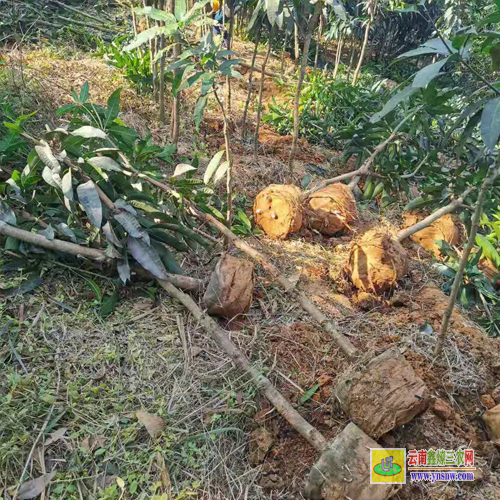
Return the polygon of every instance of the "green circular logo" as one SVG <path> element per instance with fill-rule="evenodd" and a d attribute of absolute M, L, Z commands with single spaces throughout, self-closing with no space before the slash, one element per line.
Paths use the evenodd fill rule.
<path fill-rule="evenodd" d="M 373 471 L 377 474 L 383 476 L 394 476 L 398 474 L 402 471 L 402 469 L 399 465 L 394 463 L 392 469 L 385 471 L 382 468 L 381 464 L 380 463 L 376 465 L 375 465 Z"/>

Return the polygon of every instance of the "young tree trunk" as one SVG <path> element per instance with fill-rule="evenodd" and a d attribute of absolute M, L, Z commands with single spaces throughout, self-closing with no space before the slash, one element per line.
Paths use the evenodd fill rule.
<path fill-rule="evenodd" d="M 228 163 L 226 182 L 227 200 L 227 206 L 226 221 L 229 228 L 231 227 L 232 221 L 232 174 L 233 160 L 230 147 L 229 126 L 229 121 L 223 104 L 219 96 L 215 87 L 214 86 L 213 92 L 222 113 L 224 127 L 223 131 L 224 135 L 226 152 L 226 160 Z"/>
<path fill-rule="evenodd" d="M 171 125 L 171 139 L 173 144 L 178 145 L 180 129 L 180 104 L 181 94 L 179 91 L 176 96 L 172 100 Z M 174 35 L 173 60 L 176 61 L 180 54 L 180 50 L 181 48 L 180 43 L 179 36 L 176 32 Z M 170 0 L 169 10 L 173 15 L 175 11 L 175 0 Z M 177 77 L 179 70 L 175 68 L 174 73 L 174 79 Z"/>
<path fill-rule="evenodd" d="M 337 75 L 341 59 L 343 46 L 344 42 L 344 38 L 343 38 L 342 34 L 341 34 L 338 42 L 336 55 L 335 59 L 335 63 L 333 75 L 333 79 L 335 79 Z"/>
<path fill-rule="evenodd" d="M 443 349 L 446 338 L 446 334 L 453 311 L 454 306 L 463 280 L 464 271 L 470 255 L 471 251 L 475 244 L 477 231 L 482 211 L 482 207 L 489 190 L 500 174 L 500 158 L 492 174 L 485 179 L 481 187 L 471 223 L 471 227 L 467 245 L 463 252 L 457 272 L 455 276 L 449 299 L 448 306 L 443 317 L 439 337 L 434 354 L 436 357 L 440 355 Z"/>
<path fill-rule="evenodd" d="M 349 63 L 347 75 L 347 79 L 349 80 L 353 68 L 355 52 L 356 47 L 355 44 L 355 37 L 351 35 L 351 50 L 349 59 Z"/>
<path fill-rule="evenodd" d="M 246 126 L 248 111 L 248 109 L 253 91 L 253 81 L 254 67 L 256 59 L 258 52 L 258 46 L 261 38 L 261 34 L 262 20 L 257 28 L 254 51 L 253 52 L 251 65 L 249 73 L 248 88 L 247 98 L 245 103 L 243 115 L 242 124 L 241 138 L 244 139 L 246 134 Z M 263 79 L 264 75 L 263 73 L 262 77 Z"/>
<path fill-rule="evenodd" d="M 156 37 L 150 41 L 151 59 L 152 70 L 153 88 L 153 93 L 155 101 L 158 102 L 159 98 L 158 89 L 159 91 L 158 78 L 158 61 L 154 62 L 157 52 L 158 37 Z M 158 0 L 154 0 L 151 5 L 155 8 L 158 8 Z M 159 25 L 159 21 L 157 21 L 155 25 Z"/>
<path fill-rule="evenodd" d="M 234 0 L 230 0 L 230 22 L 228 34 L 227 47 L 228 50 L 231 50 L 233 38 L 234 26 Z M 232 107 L 231 84 L 231 76 L 227 74 L 226 78 L 227 106 L 227 112 L 230 120 L 231 119 Z"/>
<path fill-rule="evenodd" d="M 281 57 L 281 66 L 280 71 L 282 79 L 284 77 L 285 69 L 285 64 L 286 50 L 288 39 L 288 31 L 285 31 L 285 35 L 284 40 Z"/>
<path fill-rule="evenodd" d="M 323 30 L 323 16 L 324 15 L 320 14 L 319 25 L 317 42 L 316 49 L 314 67 L 316 70 L 318 66 L 319 52 L 319 51 Z"/>
<path fill-rule="evenodd" d="M 309 23 L 304 44 L 300 73 L 296 91 L 294 107 L 294 123 L 292 149 L 290 155 L 288 165 L 288 173 L 289 181 L 292 182 L 294 163 L 298 141 L 300 112 L 299 112 L 300 96 L 307 66 L 309 49 L 311 41 L 322 7 L 322 2 L 318 0 L 315 6 L 315 10 Z"/>
<path fill-rule="evenodd" d="M 366 26 L 364 39 L 362 47 L 357 66 L 354 73 L 352 83 L 353 86 L 356 85 L 357 80 L 362 66 L 369 38 L 370 27 L 371 25 L 371 19 L 367 24 Z"/>
<path fill-rule="evenodd" d="M 262 69 L 259 92 L 257 112 L 256 125 L 254 139 L 254 153 L 255 161 L 257 161 L 258 154 L 259 140 L 259 135 L 261 114 L 262 102 L 265 79 L 265 74 L 266 66 L 270 56 L 274 39 L 276 29 L 276 25 L 274 25 L 271 30 L 269 37 L 269 45 L 266 54 L 265 58 L 262 65 Z"/>
<path fill-rule="evenodd" d="M 165 69 L 165 60 L 166 56 L 164 51 L 161 56 L 160 63 L 159 88 L 159 120 L 162 125 L 165 124 L 165 81 L 164 77 Z M 159 50 L 162 51 L 165 47 L 165 36 L 161 34 L 159 45 Z M 165 0 L 160 0 L 159 5 L 161 10 L 165 9 L 164 8 Z M 159 23 L 164 25 L 163 21 Z"/>
<path fill-rule="evenodd" d="M 295 65 L 297 66 L 299 62 L 300 56 L 300 47 L 299 40 L 298 23 L 297 25 L 298 19 L 294 24 L 294 47 Z"/>

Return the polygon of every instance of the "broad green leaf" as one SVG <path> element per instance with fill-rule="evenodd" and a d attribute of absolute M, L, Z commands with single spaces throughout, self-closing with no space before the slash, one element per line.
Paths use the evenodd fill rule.
<path fill-rule="evenodd" d="M 500 45 L 496 44 L 498 45 L 493 45 L 490 49 L 490 55 L 492 62 L 492 71 L 496 71 L 500 70 Z"/>
<path fill-rule="evenodd" d="M 273 27 L 276 22 L 277 18 L 280 8 L 280 0 L 266 0 L 266 5 L 267 15 L 269 22 Z"/>
<path fill-rule="evenodd" d="M 45 166 L 42 172 L 42 178 L 44 179 L 46 183 L 55 188 L 61 189 L 62 182 L 58 174 L 52 171 L 49 167 Z"/>
<path fill-rule="evenodd" d="M 71 228 L 66 224 L 64 223 L 60 223 L 56 226 L 58 230 L 58 231 L 65 236 L 66 236 L 74 243 L 78 242 L 75 234 Z"/>
<path fill-rule="evenodd" d="M 160 257 L 155 249 L 151 246 L 149 246 L 141 239 L 134 238 L 129 235 L 128 242 L 128 249 L 131 254 L 142 267 L 152 273 L 156 277 L 162 279 L 166 279 L 166 271 Z"/>
<path fill-rule="evenodd" d="M 124 210 L 120 210 L 119 212 L 114 214 L 114 217 L 127 232 L 131 236 L 135 238 L 142 238 L 148 246 L 150 242 L 149 236 L 142 228 L 140 224 L 134 216 L 130 213 Z"/>
<path fill-rule="evenodd" d="M 209 183 L 211 178 L 215 172 L 219 165 L 223 155 L 224 155 L 225 151 L 226 150 L 222 150 L 222 151 L 217 152 L 211 160 L 207 167 L 206 171 L 204 175 L 204 183 L 207 184 Z"/>
<path fill-rule="evenodd" d="M 107 171 L 122 172 L 123 170 L 117 162 L 111 158 L 104 156 L 99 156 L 97 157 L 93 157 L 86 160 L 91 166 L 100 168 Z"/>
<path fill-rule="evenodd" d="M 476 237 L 476 244 L 481 247 L 483 251 L 483 255 L 489 259 L 494 263 L 496 267 L 500 267 L 500 255 L 496 248 L 493 245 L 485 236 L 478 234 Z"/>
<path fill-rule="evenodd" d="M 176 167 L 172 177 L 177 177 L 182 175 L 190 171 L 194 171 L 198 169 L 188 164 L 178 164 Z"/>
<path fill-rule="evenodd" d="M 419 89 L 410 85 L 401 91 L 396 94 L 386 103 L 381 111 L 373 115 L 371 119 L 371 123 L 375 123 L 395 109 L 401 102 L 408 98 L 415 93 Z"/>
<path fill-rule="evenodd" d="M 237 213 L 238 217 L 245 226 L 250 230 L 252 226 L 251 227 L 251 223 L 244 211 L 240 209 L 239 208 Z"/>
<path fill-rule="evenodd" d="M 431 54 L 436 54 L 439 52 L 435 48 L 422 46 L 421 47 L 406 52 L 398 56 L 397 59 L 406 58 L 424 55 Z"/>
<path fill-rule="evenodd" d="M 317 384 L 304 393 L 299 399 L 299 403 L 302 404 L 303 404 L 312 398 L 314 395 L 318 390 L 320 386 Z"/>
<path fill-rule="evenodd" d="M 219 67 L 219 71 L 224 75 L 229 76 L 231 76 L 232 66 L 239 64 L 242 61 L 239 59 L 230 59 L 232 60 L 227 60 L 222 63 Z"/>
<path fill-rule="evenodd" d="M 42 162 L 54 172 L 60 172 L 61 168 L 59 162 L 53 154 L 51 149 L 47 144 L 39 145 L 35 146 L 35 150 L 39 157 Z"/>
<path fill-rule="evenodd" d="M 72 176 L 71 167 L 64 176 L 63 176 L 61 185 L 64 196 L 69 200 L 72 201 L 74 197 L 72 183 Z"/>
<path fill-rule="evenodd" d="M 0 202 L 0 221 L 1 221 L 14 226 L 16 225 L 16 217 L 14 212 L 11 207 L 4 202 Z"/>
<path fill-rule="evenodd" d="M 122 248 L 123 246 L 119 239 L 117 237 L 109 221 L 107 221 L 105 225 L 102 228 L 104 234 L 109 242 L 117 247 Z"/>
<path fill-rule="evenodd" d="M 87 100 L 89 95 L 89 86 L 88 82 L 85 82 L 80 91 L 79 101 L 84 104 Z"/>
<path fill-rule="evenodd" d="M 164 31 L 162 27 L 153 27 L 146 30 L 139 34 L 131 43 L 124 47 L 123 51 L 130 51 L 137 48 L 142 45 L 148 42 L 160 34 Z"/>
<path fill-rule="evenodd" d="M 229 161 L 224 161 L 220 166 L 215 174 L 214 179 L 214 184 L 216 184 L 223 178 L 227 171 L 229 166 Z"/>
<path fill-rule="evenodd" d="M 176 24 L 176 20 L 174 15 L 168 12 L 158 9 L 151 7 L 147 7 L 143 8 L 138 8 L 134 9 L 136 13 L 147 16 L 155 20 L 163 21 L 167 24 Z"/>
<path fill-rule="evenodd" d="M 186 0 L 175 0 L 175 8 L 174 10 L 175 18 L 179 21 L 183 20 L 187 10 L 186 4 Z"/>
<path fill-rule="evenodd" d="M 481 137 L 486 146 L 490 151 L 494 150 L 500 135 L 500 97 L 498 97 L 489 101 L 485 106 L 482 113 L 480 129 L 481 127 Z"/>
<path fill-rule="evenodd" d="M 416 74 L 412 84 L 412 88 L 422 88 L 428 85 L 439 73 L 441 69 L 446 63 L 448 61 L 448 57 L 427 66 L 422 69 Z"/>
<path fill-rule="evenodd" d="M 50 224 L 43 230 L 38 230 L 37 233 L 43 236 L 49 240 L 51 241 L 55 238 L 55 234 L 54 230 Z"/>
<path fill-rule="evenodd" d="M 94 226 L 100 229 L 102 222 L 102 207 L 98 192 L 97 191 L 95 185 L 91 179 L 89 181 L 78 186 L 77 191 L 79 201 L 83 206 L 89 220 Z"/>
<path fill-rule="evenodd" d="M 204 112 L 207 104 L 208 96 L 204 95 L 200 97 L 199 97 L 195 106 L 194 115 L 196 130 L 199 131 L 199 129 L 201 122 L 203 118 Z"/>
<path fill-rule="evenodd" d="M 99 313 L 101 317 L 106 317 L 110 315 L 114 310 L 119 301 L 120 297 L 119 292 L 115 289 L 111 296 L 107 297 L 103 302 L 100 309 Z"/>
<path fill-rule="evenodd" d="M 120 108 L 120 99 L 121 87 L 120 89 L 115 90 L 109 98 L 107 102 L 106 117 L 104 123 L 105 130 L 118 116 Z"/>
<path fill-rule="evenodd" d="M 172 252 L 166 248 L 164 244 L 157 242 L 153 242 L 153 246 L 160 256 L 161 260 L 165 267 L 168 272 L 173 274 L 184 275 L 185 273 L 181 267 L 176 260 Z"/>
<path fill-rule="evenodd" d="M 124 259 L 120 260 L 117 261 L 117 268 L 120 278 L 124 284 L 126 284 L 128 280 L 129 282 L 131 277 L 130 268 L 128 261 L 128 255 L 125 253 Z"/>
<path fill-rule="evenodd" d="M 72 135 L 81 137 L 86 138 L 95 138 L 106 139 L 107 137 L 106 133 L 100 129 L 90 126 L 83 126 L 72 132 L 71 131 Z"/>

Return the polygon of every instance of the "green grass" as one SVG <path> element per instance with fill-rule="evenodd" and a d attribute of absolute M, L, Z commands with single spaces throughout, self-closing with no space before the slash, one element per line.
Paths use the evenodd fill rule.
<path fill-rule="evenodd" d="M 50 499 L 79 498 L 104 499 L 160 497 L 171 490 L 174 499 L 208 496 L 212 498 L 228 498 L 228 487 L 238 488 L 239 478 L 249 467 L 245 459 L 246 430 L 253 407 L 254 390 L 243 377 L 239 377 L 182 309 L 163 297 L 153 305 L 145 285 L 135 286 L 106 321 L 99 317 L 92 292 L 83 278 L 51 268 L 42 287 L 29 295 L 18 295 L 0 303 L 0 325 L 10 324 L 0 339 L 0 493 L 17 485 L 32 447 L 45 422 L 46 427 L 39 440 L 23 480 L 27 481 L 44 473 L 38 454 L 38 447 L 55 431 L 66 430 L 63 437 L 44 448 L 45 470 L 57 472 L 50 485 Z M 162 417 L 166 424 L 164 432 L 154 440 L 134 415 L 140 409 Z M 178 319 L 184 322 L 195 356 L 186 367 L 184 352 L 179 336 Z M 3 278 L 2 288 L 20 284 L 19 275 L 8 275 Z M 56 304 L 55 300 L 75 309 L 73 313 Z M 27 319 L 20 321 L 19 314 L 23 305 Z M 107 282 L 97 280 L 103 289 Z"/>

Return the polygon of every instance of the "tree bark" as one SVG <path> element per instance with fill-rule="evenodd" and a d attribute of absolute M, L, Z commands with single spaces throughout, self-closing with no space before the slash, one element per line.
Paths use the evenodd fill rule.
<path fill-rule="evenodd" d="M 171 139 L 173 144 L 178 145 L 180 132 L 180 110 L 181 94 L 179 91 L 176 96 L 172 100 L 171 127 Z M 181 48 L 180 44 L 179 35 L 175 32 L 174 37 L 173 56 L 174 63 L 179 57 Z M 175 11 L 175 0 L 170 0 L 170 11 L 173 15 Z M 175 69 L 173 73 L 174 79 L 178 76 L 179 70 Z"/>
<path fill-rule="evenodd" d="M 294 123 L 292 149 L 290 155 L 288 165 L 288 173 L 289 181 L 292 181 L 297 145 L 298 141 L 300 113 L 299 114 L 300 97 L 308 60 L 308 54 L 311 41 L 322 7 L 322 1 L 318 0 L 315 6 L 314 12 L 308 26 L 304 47 L 300 72 L 295 98 L 294 109 Z"/>
<path fill-rule="evenodd" d="M 244 139 L 246 134 L 246 126 L 248 111 L 248 109 L 253 91 L 253 81 L 254 67 L 256 59 L 258 52 L 258 45 L 260 41 L 261 34 L 262 20 L 258 25 L 256 34 L 255 45 L 252 57 L 252 61 L 250 67 L 248 85 L 248 89 L 247 98 L 245 103 L 242 121 L 242 125 L 241 138 Z"/>
<path fill-rule="evenodd" d="M 464 271 L 470 255 L 471 251 L 475 244 L 476 236 L 479 223 L 482 211 L 482 207 L 488 191 L 500 174 L 499 159 L 493 173 L 484 180 L 478 198 L 472 220 L 468 243 L 462 255 L 458 269 L 454 279 L 447 308 L 443 317 L 440 331 L 440 335 L 435 350 L 435 356 L 440 355 L 443 349 L 449 324 L 453 311 L 454 306 L 463 280 Z"/>
<path fill-rule="evenodd" d="M 315 57 L 314 68 L 317 69 L 318 65 L 319 54 L 319 50 L 323 31 L 323 16 L 324 15 L 320 14 L 319 25 L 318 35 L 316 48 Z"/>
<path fill-rule="evenodd" d="M 259 139 L 259 135 L 261 114 L 262 102 L 265 79 L 265 72 L 266 68 L 271 52 L 275 34 L 276 26 L 274 25 L 271 30 L 269 37 L 269 44 L 264 61 L 263 62 L 261 72 L 262 73 L 260 83 L 258 102 L 257 110 L 256 125 L 254 137 L 254 155 L 255 161 L 257 161 L 258 155 Z"/>
<path fill-rule="evenodd" d="M 369 38 L 370 27 L 371 25 L 371 20 L 368 22 L 366 26 L 364 39 L 362 47 L 357 66 L 353 75 L 352 86 L 356 85 L 357 80 L 362 66 L 365 53 Z"/>
<path fill-rule="evenodd" d="M 338 42 L 334 68 L 333 77 L 334 80 L 337 76 L 338 71 L 341 60 L 342 52 L 344 41 L 342 34 L 341 34 Z"/>
<path fill-rule="evenodd" d="M 230 22 L 228 34 L 227 47 L 228 50 L 231 50 L 233 38 L 234 26 L 234 0 L 230 0 L 230 5 L 229 9 L 230 13 Z M 232 109 L 231 83 L 231 75 L 227 75 L 226 78 L 227 112 L 230 120 L 231 119 Z"/>
<path fill-rule="evenodd" d="M 159 120 L 162 125 L 165 124 L 165 74 L 165 60 L 166 56 L 164 51 L 161 56 L 160 63 L 159 88 Z M 159 45 L 159 50 L 162 51 L 165 47 L 165 35 L 162 34 L 160 38 Z M 160 0 L 160 10 L 164 9 L 165 0 Z M 166 24 L 164 23 L 160 22 L 160 24 Z"/>

